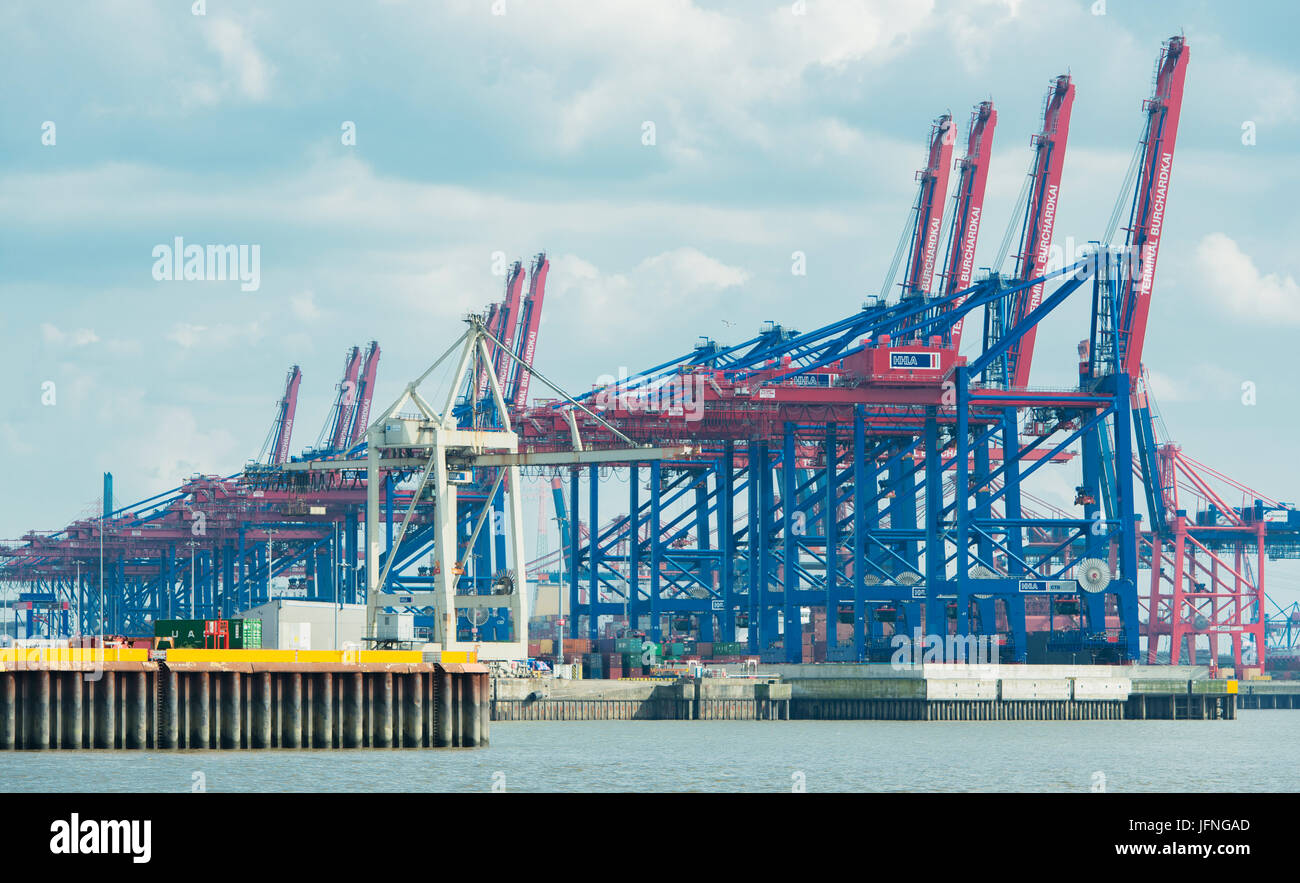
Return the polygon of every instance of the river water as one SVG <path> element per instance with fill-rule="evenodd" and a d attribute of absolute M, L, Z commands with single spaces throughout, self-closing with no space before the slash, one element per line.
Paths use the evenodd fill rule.
<path fill-rule="evenodd" d="M 339 751 L 11 752 L 0 755 L 0 792 L 186 792 L 202 787 L 209 791 L 400 791 L 433 792 L 512 791 L 644 792 L 665 791 L 924 791 L 1087 791 L 1101 785 L 1108 791 L 1300 791 L 1300 710 L 1244 710 L 1236 721 L 993 722 L 703 721 L 519 722 L 491 724 L 491 746 L 485 749 Z"/>

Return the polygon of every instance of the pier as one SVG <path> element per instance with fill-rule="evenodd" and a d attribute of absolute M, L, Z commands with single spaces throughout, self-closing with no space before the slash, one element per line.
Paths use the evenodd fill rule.
<path fill-rule="evenodd" d="M 489 743 L 488 667 L 479 663 L 364 660 L 366 656 L 382 656 L 382 652 L 351 654 L 361 659 L 342 661 L 340 653 L 297 654 L 328 657 L 320 661 L 277 659 L 294 651 L 256 651 L 191 652 L 193 658 L 154 661 L 116 658 L 144 651 L 109 651 L 106 659 L 86 659 L 92 651 L 63 651 L 54 658 L 0 658 L 0 750 L 93 749 L 319 749 L 482 747 Z"/>
<path fill-rule="evenodd" d="M 496 721 L 679 720 L 858 720 L 963 721 L 1234 720 L 1238 708 L 1299 708 L 1300 684 L 1210 679 L 1204 666 L 978 666 L 928 665 L 897 669 L 887 665 L 764 665 L 755 677 L 591 680 L 495 678 L 491 683 L 491 718 Z"/>

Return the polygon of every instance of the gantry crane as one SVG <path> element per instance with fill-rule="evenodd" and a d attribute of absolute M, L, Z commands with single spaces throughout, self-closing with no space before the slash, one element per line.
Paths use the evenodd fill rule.
<path fill-rule="evenodd" d="M 944 274 L 940 294 L 944 296 L 967 290 L 973 277 L 974 259 L 981 225 L 983 205 L 997 115 L 991 100 L 979 104 L 972 113 L 966 154 L 960 162 L 960 174 L 954 198 L 953 218 L 947 254 L 947 268 Z M 952 326 L 949 344 L 954 350 L 960 350 L 960 341 L 964 319 L 959 319 Z M 956 298 L 953 307 L 959 307 L 965 298 Z"/>

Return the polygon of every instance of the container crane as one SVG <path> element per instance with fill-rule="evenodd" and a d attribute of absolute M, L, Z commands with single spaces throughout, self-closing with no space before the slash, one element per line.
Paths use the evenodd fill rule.
<path fill-rule="evenodd" d="M 1075 90 L 1069 75 L 1060 75 L 1054 81 L 1045 100 L 1042 131 L 1032 139 L 1035 153 L 1030 175 L 1029 197 L 1024 215 L 1021 245 L 1015 277 L 1021 283 L 1040 277 L 1047 268 L 1061 184 L 1071 113 Z M 1005 360 L 994 361 L 988 380 L 1020 388 L 1027 387 L 1037 327 L 1031 325 L 1008 349 Z M 1040 282 L 1020 292 L 1011 300 L 1009 316 L 999 315 L 1001 309 L 990 310 L 986 318 L 986 349 L 991 348 L 1009 328 L 1017 326 L 1041 304 L 1044 285 Z"/>
<path fill-rule="evenodd" d="M 530 266 L 529 293 L 524 303 L 520 326 L 520 358 L 522 366 L 515 366 L 513 375 L 507 385 L 505 398 L 516 414 L 526 408 L 531 372 L 523 367 L 531 368 L 534 359 L 544 299 L 546 279 L 550 266 L 545 253 L 538 253 Z"/>
<path fill-rule="evenodd" d="M 902 296 L 903 300 L 928 297 L 931 285 L 938 251 L 949 172 L 952 164 L 952 148 L 955 138 L 951 114 L 945 114 L 936 119 L 932 127 L 926 168 L 917 172 L 917 178 L 920 183 L 914 210 L 915 218 L 908 255 L 906 274 L 902 284 Z"/>
<path fill-rule="evenodd" d="M 346 355 L 343 378 L 338 387 L 338 392 L 328 420 L 317 443 L 317 448 L 335 451 L 341 449 L 347 439 L 353 413 L 352 406 L 355 399 L 357 381 L 361 363 L 361 352 L 359 347 L 351 347 Z"/>
<path fill-rule="evenodd" d="M 1142 105 L 1148 119 L 1143 134 L 1143 153 L 1138 180 L 1134 191 L 1126 240 L 1130 254 L 1137 253 L 1138 274 L 1127 274 L 1122 283 L 1119 297 L 1120 360 L 1123 371 L 1135 387 L 1141 372 L 1141 360 L 1170 181 L 1189 50 L 1182 35 L 1166 41 L 1158 62 L 1153 95 Z"/>
<path fill-rule="evenodd" d="M 941 295 L 946 296 L 968 289 L 973 272 L 975 251 L 979 233 L 994 131 L 996 126 L 997 114 L 992 101 L 983 101 L 972 112 L 966 155 L 959 163 L 960 173 L 954 199 L 954 211 L 948 248 L 947 269 L 943 276 Z M 950 345 L 955 350 L 959 350 L 964 316 L 952 325 Z M 965 298 L 955 300 L 950 309 L 958 308 Z"/>
<path fill-rule="evenodd" d="M 360 442 L 368 425 L 370 409 L 380 356 L 380 348 L 377 342 L 372 340 L 368 346 L 356 392 L 353 413 L 350 418 L 351 431 L 348 436 L 347 448 L 351 448 Z"/>
<path fill-rule="evenodd" d="M 288 461 L 290 441 L 297 407 L 298 393 L 302 375 L 299 366 L 293 365 L 288 373 L 285 385 L 285 392 L 277 406 L 277 415 L 263 450 L 263 456 L 270 455 L 269 465 L 280 465 Z"/>
<path fill-rule="evenodd" d="M 514 354 L 522 306 L 522 294 L 525 272 L 521 261 L 515 261 L 507 272 L 506 297 L 498 312 L 500 324 L 500 333 L 495 335 L 501 344 L 494 354 L 495 359 L 494 368 L 497 377 L 505 382 L 514 366 L 509 354 Z M 486 376 L 480 381 L 486 384 Z"/>

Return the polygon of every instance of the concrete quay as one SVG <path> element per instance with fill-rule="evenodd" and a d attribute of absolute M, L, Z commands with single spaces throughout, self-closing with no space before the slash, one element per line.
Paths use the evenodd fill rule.
<path fill-rule="evenodd" d="M 1232 720 L 1238 707 L 1293 707 L 1300 686 L 1209 679 L 1205 666 L 1032 666 L 922 665 L 898 669 L 886 664 L 761 665 L 756 676 L 670 680 L 635 679 L 609 680 L 522 679 L 496 678 L 490 683 L 492 720 L 783 720 L 806 719 L 849 720 Z"/>

